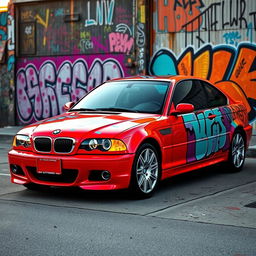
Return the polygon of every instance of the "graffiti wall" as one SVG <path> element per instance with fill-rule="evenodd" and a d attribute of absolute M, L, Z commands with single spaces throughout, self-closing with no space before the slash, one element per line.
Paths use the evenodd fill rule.
<path fill-rule="evenodd" d="M 162 32 L 178 32 L 183 29 L 183 25 L 191 21 L 201 13 L 201 8 L 204 8 L 204 3 L 200 0 L 190 0 L 186 1 L 176 0 L 167 0 L 169 1 L 161 0 L 156 1 L 157 9 L 157 31 Z M 191 31 L 195 30 L 199 28 L 202 22 L 202 20 L 193 27 L 191 26 L 186 27 L 186 31 Z"/>
<path fill-rule="evenodd" d="M 7 71 L 12 71 L 14 62 L 14 42 L 15 44 L 14 37 L 14 19 L 12 14 L 7 12 L 2 12 L 4 13 L 0 13 L 0 37 L 1 45 L 7 48 L 7 51 L 4 50 L 3 54 L 5 55 L 6 54 L 5 58 L 6 59 L 1 61 L 2 64 L 7 63 Z M 4 44 L 5 42 L 5 46 Z"/>
<path fill-rule="evenodd" d="M 8 14 L 7 12 L 3 12 L 1 13 L 0 14 L 0 38 L 1 42 L 3 40 L 7 40 L 7 18 Z"/>
<path fill-rule="evenodd" d="M 234 1 L 227 0 L 223 1 L 207 1 L 207 7 L 196 17 L 187 23 L 182 25 L 184 33 L 179 33 L 179 40 L 184 40 L 183 47 L 185 47 L 192 44 L 199 48 L 201 46 L 205 43 L 211 42 L 215 43 L 222 43 L 237 46 L 239 42 L 247 41 L 251 43 L 255 42 L 256 12 L 256 2 L 253 0 L 238 0 Z M 188 32 L 190 27 L 197 28 L 190 32 Z M 202 23 L 200 27 L 196 27 L 198 23 Z"/>
<path fill-rule="evenodd" d="M 192 0 L 185 1 L 175 0 L 154 0 L 155 11 L 153 13 L 153 27 L 154 51 L 159 50 L 160 47 L 168 47 L 170 44 L 170 34 L 167 32 L 175 32 L 175 35 L 172 39 L 173 50 L 178 53 L 182 51 L 186 46 L 192 45 L 197 49 L 207 43 L 218 44 L 222 43 L 236 46 L 241 42 L 248 42 L 253 43 L 256 39 L 255 33 L 256 21 L 256 2 L 253 0 Z"/>
<path fill-rule="evenodd" d="M 20 42 L 20 55 L 39 55 L 43 56 L 58 55 L 108 53 L 110 52 L 119 53 L 131 54 L 134 44 L 133 9 L 133 1 L 117 0 L 77 0 L 75 1 L 52 1 L 46 4 L 40 3 L 32 5 L 27 4 L 19 7 L 20 22 L 19 27 L 20 33 L 23 38 Z"/>
<path fill-rule="evenodd" d="M 145 40 L 142 28 L 138 33 L 134 23 L 133 16 L 135 6 L 134 1 L 116 0 L 78 0 L 76 1 L 52 1 L 47 4 L 41 3 L 23 5 L 16 7 L 20 17 L 19 30 L 20 35 L 19 46 L 19 56 L 16 66 L 16 110 L 19 124 L 25 124 L 33 122 L 62 113 L 64 104 L 69 101 L 76 101 L 93 88 L 106 80 L 134 74 L 135 70 L 131 64 L 135 59 L 135 49 L 137 41 L 142 46 Z M 139 40 L 135 39 L 135 34 L 140 34 Z"/>
<path fill-rule="evenodd" d="M 16 87 L 17 92 L 16 96 L 17 108 L 17 112 L 20 123 L 29 123 L 59 114 L 64 112 L 64 103 L 71 101 L 76 101 L 97 85 L 107 80 L 115 78 L 123 77 L 127 69 L 123 66 L 124 56 L 119 56 L 105 55 L 97 58 L 91 56 L 85 57 L 77 56 L 69 57 L 71 56 L 53 57 L 45 57 L 34 59 L 25 59 L 19 60 L 18 64 Z"/>
<path fill-rule="evenodd" d="M 238 97 L 245 102 L 250 122 L 253 123 L 256 119 L 256 10 L 256 1 L 252 0 L 239 0 L 233 1 L 229 0 L 217 1 L 172 1 L 155 1 L 155 11 L 153 14 L 153 20 L 154 50 L 149 67 L 149 73 L 155 75 L 172 75 L 176 74 L 189 75 L 193 75 L 207 79 L 214 83 L 220 88 L 226 91 L 231 96 Z M 175 12 L 176 18 L 176 27 L 169 30 L 168 24 L 169 16 L 165 15 Z M 166 31 L 176 31 L 175 36 L 170 37 Z M 158 18 L 160 15 L 165 22 L 161 26 Z M 168 47 L 173 44 L 172 48 Z"/>
<path fill-rule="evenodd" d="M 15 125 L 15 117 L 14 112 L 15 114 L 14 103 L 14 42 L 15 44 L 14 37 L 14 22 L 13 9 L 11 5 L 8 12 L 0 12 L 0 126 L 11 125 Z"/>

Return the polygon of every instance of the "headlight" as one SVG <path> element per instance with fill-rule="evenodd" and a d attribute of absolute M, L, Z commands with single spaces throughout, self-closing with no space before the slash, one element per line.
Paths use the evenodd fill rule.
<path fill-rule="evenodd" d="M 31 142 L 29 136 L 25 135 L 16 135 L 14 138 L 13 142 L 13 146 L 15 147 L 19 147 L 20 146 L 25 148 L 29 148 L 31 146 Z"/>
<path fill-rule="evenodd" d="M 84 149 L 88 151 L 91 151 L 97 149 L 101 151 L 112 151 L 110 152 L 119 151 L 126 151 L 127 149 L 126 145 L 121 140 L 111 139 L 97 139 L 91 138 L 93 139 L 87 139 L 82 142 L 80 146 L 80 149 Z"/>
<path fill-rule="evenodd" d="M 102 146 L 105 151 L 111 150 L 110 149 L 112 145 L 112 143 L 110 139 L 103 139 L 102 142 Z"/>
<path fill-rule="evenodd" d="M 97 140 L 95 139 L 91 139 L 88 144 L 89 144 L 89 146 L 90 150 L 97 149 L 97 148 L 99 145 Z"/>

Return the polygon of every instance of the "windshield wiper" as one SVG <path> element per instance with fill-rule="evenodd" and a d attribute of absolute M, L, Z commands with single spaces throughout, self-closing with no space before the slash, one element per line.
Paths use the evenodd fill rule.
<path fill-rule="evenodd" d="M 75 109 L 71 109 L 68 111 L 97 111 L 98 109 L 84 108 L 79 108 Z"/>
<path fill-rule="evenodd" d="M 108 108 L 93 108 L 95 109 L 89 108 L 83 108 L 71 109 L 68 111 L 93 111 L 91 112 L 96 111 L 107 111 L 122 112 L 134 112 L 138 113 L 141 111 L 135 110 L 124 108 L 120 108 L 110 107 Z"/>
<path fill-rule="evenodd" d="M 138 113 L 139 111 L 126 108 L 108 107 L 110 108 L 97 108 L 96 110 L 104 111 L 108 111 L 121 112 L 134 112 Z"/>

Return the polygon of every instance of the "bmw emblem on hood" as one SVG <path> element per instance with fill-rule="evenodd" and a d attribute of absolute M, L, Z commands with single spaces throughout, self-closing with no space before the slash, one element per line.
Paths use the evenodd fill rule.
<path fill-rule="evenodd" d="M 55 136 L 56 135 L 58 134 L 62 131 L 60 129 L 57 129 L 52 132 Z"/>

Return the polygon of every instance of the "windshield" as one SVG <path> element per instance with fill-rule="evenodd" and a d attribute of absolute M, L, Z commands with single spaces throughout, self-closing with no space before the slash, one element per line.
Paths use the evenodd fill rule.
<path fill-rule="evenodd" d="M 157 114 L 161 114 L 162 110 L 169 85 L 169 82 L 157 81 L 116 81 L 112 82 L 108 82 L 100 86 L 91 92 L 87 95 L 69 111 L 105 111 L 128 112 L 151 113 Z"/>

